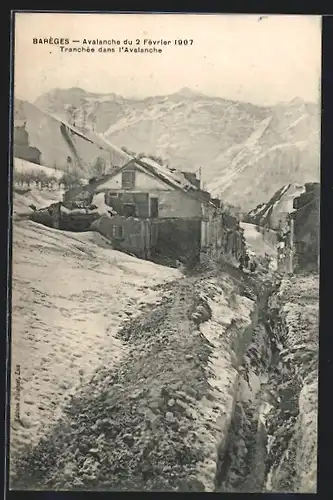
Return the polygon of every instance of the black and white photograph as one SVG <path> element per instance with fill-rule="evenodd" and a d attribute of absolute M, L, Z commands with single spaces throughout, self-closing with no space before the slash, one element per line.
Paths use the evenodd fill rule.
<path fill-rule="evenodd" d="M 40 491 L 114 491 L 274 493 L 317 493 L 317 430 L 318 404 L 320 163 L 321 83 L 321 17 L 313 15 L 14 12 L 11 183 L 12 256 L 10 360 L 9 451 L 9 490 Z"/>

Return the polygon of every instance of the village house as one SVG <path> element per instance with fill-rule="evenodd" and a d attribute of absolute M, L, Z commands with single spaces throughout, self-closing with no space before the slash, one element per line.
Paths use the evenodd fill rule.
<path fill-rule="evenodd" d="M 61 228 L 85 227 L 95 215 L 87 206 L 99 205 L 98 212 L 105 215 L 94 221 L 95 228 L 112 240 L 114 247 L 148 259 L 161 257 L 176 260 L 191 262 L 217 257 L 222 250 L 237 252 L 237 241 L 234 228 L 226 231 L 226 224 L 216 201 L 212 200 L 209 194 L 201 189 L 200 182 L 193 173 L 178 171 L 161 165 L 150 158 L 135 158 L 107 141 L 105 138 L 88 129 L 82 130 L 60 118 L 45 112 L 30 103 L 19 101 L 15 102 L 14 138 L 14 156 L 52 168 L 56 166 L 62 170 L 86 175 L 98 161 L 104 161 L 106 174 L 93 179 L 85 186 L 80 186 L 67 191 L 64 196 L 63 202 L 69 211 L 63 206 L 60 224 Z M 101 193 L 104 199 L 103 204 L 108 208 L 100 210 Z M 73 206 L 73 201 L 81 203 L 83 212 L 77 204 Z M 36 221 L 40 215 L 35 212 Z M 77 225 L 75 217 L 80 219 Z"/>
<path fill-rule="evenodd" d="M 200 188 L 200 182 L 193 173 L 178 171 L 161 165 L 150 158 L 134 158 L 125 165 L 118 168 L 114 167 L 110 173 L 97 179 L 92 179 L 87 186 L 70 190 L 65 193 L 63 201 L 65 205 L 75 202 L 89 203 L 93 205 L 100 203 L 100 197 L 103 193 L 106 212 L 99 220 L 94 222 L 93 227 L 112 240 L 115 247 L 144 258 L 153 258 L 164 257 L 189 263 L 194 263 L 206 258 L 216 258 L 223 250 L 235 254 L 241 252 L 242 238 L 238 231 L 237 220 L 233 217 L 228 217 L 220 210 L 218 200 L 213 200 L 209 194 Z"/>
<path fill-rule="evenodd" d="M 320 224 L 320 183 L 307 183 L 305 186 L 305 192 L 293 200 L 293 204 L 294 212 L 292 212 L 291 217 L 294 221 L 294 236 L 293 234 L 294 244 L 295 262 L 300 269 L 313 269 L 318 270 L 319 264 Z"/>
<path fill-rule="evenodd" d="M 201 241 L 201 225 L 203 217 L 202 203 L 209 202 L 209 195 L 200 190 L 200 183 L 194 174 L 173 170 L 161 165 L 149 158 L 133 159 L 120 168 L 115 168 L 108 174 L 98 179 L 92 179 L 87 186 L 68 191 L 64 196 L 64 203 L 76 201 L 84 201 L 95 204 L 95 197 L 104 192 L 104 202 L 110 208 L 111 218 L 106 215 L 99 221 L 99 230 L 108 237 L 112 239 L 116 247 L 146 258 L 161 255 L 175 259 L 183 257 L 187 259 L 198 260 L 200 255 Z"/>
<path fill-rule="evenodd" d="M 299 196 L 293 199 L 293 210 L 289 215 L 285 225 L 281 229 L 279 233 L 279 258 L 281 270 L 291 272 L 299 272 L 305 270 L 313 270 L 318 271 L 319 265 L 320 223 L 320 184 L 315 182 L 305 184 L 305 191 Z"/>

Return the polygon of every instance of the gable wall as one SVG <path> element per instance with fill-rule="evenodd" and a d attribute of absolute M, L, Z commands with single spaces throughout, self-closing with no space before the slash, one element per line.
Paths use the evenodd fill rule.
<path fill-rule="evenodd" d="M 135 189 L 137 191 L 141 191 L 146 192 L 152 190 L 156 190 L 169 191 L 173 189 L 170 187 L 154 177 L 147 174 L 137 169 L 136 168 Z M 98 191 L 113 190 L 122 190 L 122 172 L 120 172 L 114 176 L 98 187 Z M 125 169 L 130 171 L 131 166 Z"/>

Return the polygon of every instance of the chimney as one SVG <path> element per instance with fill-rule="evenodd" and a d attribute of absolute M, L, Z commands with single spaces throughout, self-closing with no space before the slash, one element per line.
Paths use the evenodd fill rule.
<path fill-rule="evenodd" d="M 196 173 L 188 172 L 184 171 L 182 172 L 186 179 L 190 182 L 195 186 L 200 189 L 200 180 L 197 178 Z"/>

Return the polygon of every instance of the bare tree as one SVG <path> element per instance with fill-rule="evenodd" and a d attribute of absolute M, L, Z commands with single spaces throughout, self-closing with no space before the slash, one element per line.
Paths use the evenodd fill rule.
<path fill-rule="evenodd" d="M 100 177 L 104 175 L 105 175 L 107 166 L 105 159 L 101 157 L 97 157 L 95 162 L 92 166 L 90 170 L 93 177 Z"/>
<path fill-rule="evenodd" d="M 59 183 L 64 185 L 65 189 L 70 189 L 76 187 L 78 187 L 82 185 L 82 181 L 81 180 L 75 172 L 71 173 L 66 173 L 65 172 L 59 181 L 58 180 Z"/>
<path fill-rule="evenodd" d="M 67 111 L 69 119 L 68 120 L 70 124 L 75 126 L 75 121 L 77 114 L 77 109 L 74 105 L 70 105 L 69 107 L 68 105 Z"/>
<path fill-rule="evenodd" d="M 96 115 L 92 115 L 91 120 L 91 128 L 94 133 L 96 129 L 96 119 L 97 119 Z"/>

